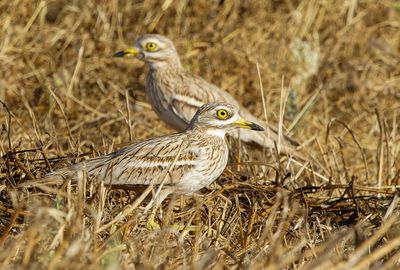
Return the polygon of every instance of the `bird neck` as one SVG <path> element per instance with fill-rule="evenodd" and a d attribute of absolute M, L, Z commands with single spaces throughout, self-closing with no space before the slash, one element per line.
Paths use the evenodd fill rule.
<path fill-rule="evenodd" d="M 174 71 L 174 72 L 183 70 L 179 57 L 172 57 L 161 61 L 149 61 L 148 64 L 151 72 L 152 71 Z"/>
<path fill-rule="evenodd" d="M 202 134 L 202 136 L 206 135 L 208 136 L 221 138 L 221 139 L 225 140 L 225 136 L 227 132 L 225 129 L 210 127 L 205 127 L 194 125 L 194 123 L 190 123 L 186 130 L 187 131 L 193 131 L 198 134 Z"/>
<path fill-rule="evenodd" d="M 218 128 L 207 128 L 206 130 L 205 128 L 205 133 L 211 136 L 219 137 L 223 139 L 224 139 L 226 134 L 226 130 Z"/>

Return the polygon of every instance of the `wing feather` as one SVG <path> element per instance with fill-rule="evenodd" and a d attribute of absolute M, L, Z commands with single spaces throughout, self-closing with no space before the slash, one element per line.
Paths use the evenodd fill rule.
<path fill-rule="evenodd" d="M 124 185 L 140 185 L 159 184 L 166 178 L 166 185 L 176 184 L 187 173 L 195 166 L 198 155 L 189 147 L 189 137 L 183 133 L 155 138 L 125 147 L 115 152 L 109 154 L 84 161 L 89 178 L 98 181 L 103 181 L 107 184 Z M 84 169 L 83 163 L 81 163 L 69 168 L 63 169 L 60 173 L 64 175 L 76 175 Z M 170 173 L 168 172 L 176 158 L 176 161 Z M 176 157 L 180 150 L 180 156 Z"/>

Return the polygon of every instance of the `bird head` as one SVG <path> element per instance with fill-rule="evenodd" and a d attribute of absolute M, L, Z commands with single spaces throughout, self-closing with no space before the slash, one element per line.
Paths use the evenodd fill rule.
<path fill-rule="evenodd" d="M 242 128 L 249 129 L 257 131 L 263 131 L 264 129 L 260 126 L 252 122 L 246 120 L 240 117 L 239 110 L 238 108 L 230 104 L 224 103 L 207 103 L 200 107 L 196 113 L 193 117 L 189 125 L 188 129 L 203 128 L 205 132 L 210 133 L 217 135 L 224 136 L 228 132 L 234 129 L 238 128 Z"/>
<path fill-rule="evenodd" d="M 174 45 L 172 41 L 166 37 L 161 35 L 153 34 L 147 34 L 137 38 L 133 46 L 126 49 L 118 52 L 113 55 L 116 57 L 127 57 L 132 56 L 137 58 L 151 65 L 152 66 L 166 64 L 174 64 L 180 66 L 180 61 Z"/>

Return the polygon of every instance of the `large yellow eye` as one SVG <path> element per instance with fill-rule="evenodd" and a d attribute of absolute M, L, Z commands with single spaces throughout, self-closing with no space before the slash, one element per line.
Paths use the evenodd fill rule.
<path fill-rule="evenodd" d="M 156 50 L 158 46 L 157 45 L 156 43 L 152 42 L 148 42 L 147 44 L 146 42 L 145 48 L 146 46 L 146 50 L 150 52 Z"/>
<path fill-rule="evenodd" d="M 216 112 L 218 118 L 222 120 L 224 120 L 228 118 L 229 116 L 229 112 L 228 114 L 227 110 L 223 109 L 221 109 L 217 110 L 217 114 Z"/>

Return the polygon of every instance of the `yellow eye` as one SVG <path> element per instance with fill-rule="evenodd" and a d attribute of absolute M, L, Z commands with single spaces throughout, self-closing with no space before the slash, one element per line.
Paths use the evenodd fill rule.
<path fill-rule="evenodd" d="M 152 51 L 156 50 L 158 46 L 157 45 L 156 43 L 152 42 L 148 42 L 145 46 L 147 51 L 151 52 Z"/>
<path fill-rule="evenodd" d="M 216 113 L 218 118 L 222 120 L 224 120 L 228 118 L 229 116 L 228 112 L 226 111 L 228 110 L 222 109 L 221 109 L 216 112 L 218 113 Z"/>

